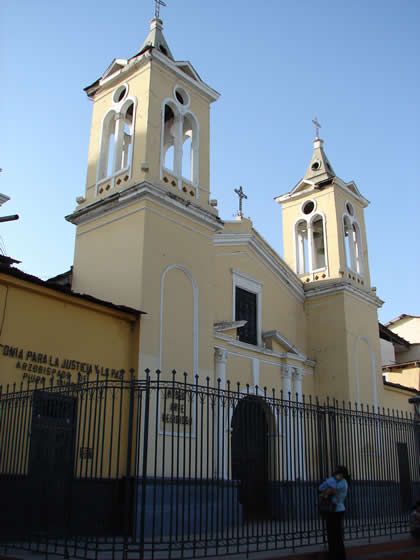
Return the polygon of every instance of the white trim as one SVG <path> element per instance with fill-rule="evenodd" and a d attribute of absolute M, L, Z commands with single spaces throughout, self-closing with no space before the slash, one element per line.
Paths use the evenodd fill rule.
<path fill-rule="evenodd" d="M 152 50 L 145 53 L 146 57 L 155 58 L 159 60 L 162 64 L 174 72 L 179 77 L 184 80 L 189 84 L 199 89 L 203 93 L 207 96 L 213 101 L 216 101 L 220 96 L 220 94 L 208 86 L 202 80 L 198 81 L 192 78 L 182 70 L 176 66 L 176 63 L 172 61 L 155 49 Z"/>
<path fill-rule="evenodd" d="M 102 199 L 96 200 L 92 203 L 77 210 L 65 217 L 67 221 L 77 225 L 83 225 L 109 214 L 120 210 L 125 207 L 142 200 L 146 200 L 151 201 L 171 210 L 171 211 L 189 219 L 202 226 L 209 228 L 214 232 L 223 228 L 223 222 L 218 218 L 216 214 L 206 209 L 197 203 L 188 201 L 179 196 L 168 191 L 162 187 L 153 184 L 143 180 L 141 183 L 135 184 L 113 193 Z"/>
<path fill-rule="evenodd" d="M 233 301 L 232 320 L 236 322 L 236 287 L 238 287 L 256 295 L 256 302 L 257 308 L 256 312 L 257 332 L 257 345 L 262 346 L 262 290 L 263 282 L 250 276 L 247 274 L 235 269 L 232 269 L 232 279 Z"/>
<path fill-rule="evenodd" d="M 305 219 L 310 216 L 312 216 L 313 213 L 316 212 L 317 207 L 317 203 L 316 199 L 308 198 L 310 199 L 305 200 L 301 202 L 300 209 L 301 215 L 305 217 Z M 303 206 L 307 204 L 308 202 L 312 202 L 314 206 L 313 210 L 310 212 L 306 214 L 303 211 Z"/>
<path fill-rule="evenodd" d="M 296 218 L 293 224 L 294 255 L 295 271 L 298 277 L 309 276 L 313 282 L 315 273 L 325 272 L 327 278 L 329 277 L 328 254 L 327 229 L 327 220 L 324 212 L 314 209 L 312 213 L 308 215 L 302 214 Z M 312 230 L 312 224 L 314 220 L 318 216 L 322 219 L 323 223 L 324 251 L 324 262 L 325 266 L 315 269 L 313 265 L 314 257 L 313 237 Z M 301 271 L 300 258 L 298 260 L 298 242 L 297 225 L 301 222 L 305 222 L 307 231 L 307 243 L 308 253 L 307 257 L 308 261 L 308 270 Z"/>
<path fill-rule="evenodd" d="M 185 90 L 186 89 L 178 84 L 175 84 L 174 88 L 173 89 L 173 97 L 176 102 L 178 107 L 186 109 L 188 109 L 190 105 L 190 101 L 191 101 L 189 93 Z M 180 94 L 182 98 L 182 93 L 186 93 L 186 102 L 183 104 L 179 102 L 176 96 L 176 91 L 181 89 Z"/>
<path fill-rule="evenodd" d="M 161 108 L 161 143 L 160 156 L 160 180 L 163 180 L 163 173 L 165 171 L 174 176 L 178 183 L 178 189 L 182 190 L 182 181 L 184 180 L 195 187 L 196 195 L 195 199 L 198 199 L 199 177 L 200 126 L 197 117 L 189 108 L 190 103 L 183 105 L 178 102 L 175 97 L 175 88 L 184 89 L 177 84 L 174 88 L 174 98 L 167 97 L 162 101 Z M 174 114 L 175 121 L 178 127 L 178 136 L 174 135 L 173 145 L 174 149 L 174 167 L 172 170 L 165 167 L 165 110 L 166 104 L 170 107 Z M 182 172 L 183 150 L 183 130 L 184 122 L 186 117 L 191 119 L 192 123 L 192 127 L 191 148 L 193 156 L 190 169 L 191 173 L 190 178 L 185 177 Z"/>
<path fill-rule="evenodd" d="M 263 340 L 272 338 L 282 345 L 285 346 L 288 352 L 294 353 L 301 358 L 307 361 L 307 357 L 304 352 L 300 350 L 279 331 L 277 330 L 268 331 L 263 333 L 262 336 Z"/>
<path fill-rule="evenodd" d="M 294 273 L 278 255 L 274 255 L 267 249 L 262 241 L 253 233 L 222 233 L 215 234 L 213 243 L 217 246 L 246 246 L 254 251 L 262 263 L 279 279 L 284 287 L 288 288 L 299 301 L 304 302 L 304 297 L 303 284 Z"/>
<path fill-rule="evenodd" d="M 163 272 L 161 278 L 160 310 L 159 341 L 159 358 L 158 367 L 162 372 L 162 349 L 163 327 L 163 307 L 164 287 L 164 283 L 166 275 L 169 271 L 174 269 L 182 271 L 190 279 L 193 290 L 193 373 L 192 371 L 193 376 L 198 375 L 198 295 L 198 287 L 190 271 L 182 265 L 174 264 L 166 267 Z"/>
<path fill-rule="evenodd" d="M 346 292 L 351 295 L 356 297 L 365 303 L 368 303 L 377 308 L 381 307 L 384 302 L 371 292 L 363 291 L 347 281 L 343 280 L 340 280 L 326 286 L 324 286 L 317 284 L 306 285 L 305 294 L 307 300 Z"/>
<path fill-rule="evenodd" d="M 297 183 L 297 185 L 289 192 L 283 195 L 279 195 L 273 199 L 280 204 L 284 202 L 288 202 L 294 200 L 298 200 L 304 196 L 309 192 L 316 190 L 316 184 L 304 179 Z M 369 200 L 362 196 L 353 181 L 346 183 L 336 176 L 335 175 L 332 179 L 330 184 L 325 187 L 327 188 L 336 186 L 341 189 L 347 194 L 349 194 L 357 200 L 365 208 L 370 204 Z M 306 188 L 301 190 L 301 187 L 305 184 L 310 185 Z M 354 187 L 354 190 L 349 187 Z"/>
<path fill-rule="evenodd" d="M 344 250 L 345 262 L 346 268 L 353 273 L 356 274 L 362 278 L 365 278 L 366 270 L 364 259 L 364 248 L 362 236 L 362 230 L 359 223 L 355 217 L 350 215 L 347 211 L 342 213 L 342 230 Z M 350 255 L 347 255 L 345 228 L 345 222 L 346 218 L 350 223 L 349 244 Z M 356 246 L 358 250 L 358 254 L 359 270 L 357 270 Z M 356 245 L 353 238 L 353 228 L 355 225 Z M 351 262 L 349 267 L 347 261 Z M 350 201 L 346 201 L 347 204 Z"/>
<path fill-rule="evenodd" d="M 87 94 L 91 96 L 95 95 L 106 84 L 116 78 L 121 79 L 121 74 L 134 72 L 143 66 L 151 63 L 153 59 L 161 64 L 164 70 L 169 71 L 180 79 L 186 82 L 206 97 L 208 101 L 212 102 L 217 100 L 221 95 L 202 81 L 198 81 L 192 78 L 182 70 L 176 66 L 176 63 L 171 60 L 156 49 L 152 49 L 138 55 L 129 61 L 126 65 L 118 71 L 105 78 L 101 77 L 98 84 L 94 85 L 88 89 Z"/>
<path fill-rule="evenodd" d="M 260 362 L 258 358 L 252 358 L 252 366 L 253 386 L 255 387 L 259 386 L 260 380 Z"/>
<path fill-rule="evenodd" d="M 99 186 L 107 181 L 111 181 L 111 187 L 115 187 L 115 177 L 125 172 L 129 175 L 130 180 L 132 176 L 132 165 L 135 145 L 135 131 L 137 104 L 137 96 L 128 96 L 129 86 L 126 82 L 118 86 L 112 94 L 112 106 L 104 113 L 101 123 L 101 129 L 97 162 L 96 175 L 96 196 L 99 192 Z M 116 167 L 117 156 L 120 151 L 120 158 L 122 154 L 122 146 L 124 130 L 118 124 L 126 109 L 132 102 L 134 106 L 131 129 L 131 142 L 130 159 L 124 168 L 115 169 Z M 106 174 L 109 164 L 108 160 L 109 148 L 109 134 L 104 132 L 105 122 L 111 113 L 115 114 L 115 122 L 112 170 L 111 174 L 100 177 L 101 171 Z M 114 102 L 113 97 L 117 90 L 124 85 L 127 89 L 127 95 L 119 102 Z M 106 162 L 106 169 L 103 167 Z"/>
<path fill-rule="evenodd" d="M 290 360 L 301 363 L 311 369 L 312 369 L 316 366 L 316 362 L 288 352 L 276 352 L 268 349 L 263 346 L 257 346 L 245 343 L 234 339 L 221 333 L 214 333 L 213 337 L 217 340 L 223 341 L 223 343 L 252 353 L 258 353 L 260 362 L 276 366 L 279 366 L 285 360 Z M 228 350 L 229 354 L 249 359 L 253 359 L 255 356 L 232 350 Z M 277 361 L 272 361 L 274 360 L 269 358 L 277 359 Z M 222 347 L 226 349 L 226 345 Z M 261 357 L 266 355 L 266 358 Z"/>
<path fill-rule="evenodd" d="M 168 216 L 168 215 L 158 211 L 150 207 L 144 206 L 144 207 L 128 212 L 115 218 L 109 220 L 100 224 L 87 229 L 75 231 L 77 237 L 101 228 L 107 225 L 118 221 L 139 212 L 147 211 L 153 213 L 162 217 L 172 222 L 185 229 L 201 236 L 206 239 L 211 240 L 213 236 L 207 235 L 195 228 L 188 226 L 183 223 Z M 178 215 L 183 215 L 177 212 L 173 212 Z M 92 221 L 94 220 L 90 220 L 89 223 Z"/>

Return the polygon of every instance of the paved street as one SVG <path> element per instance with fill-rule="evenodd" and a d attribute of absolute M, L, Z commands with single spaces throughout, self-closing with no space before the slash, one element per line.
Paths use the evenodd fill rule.
<path fill-rule="evenodd" d="M 420 560 L 420 541 L 412 539 L 408 534 L 395 536 L 392 541 L 387 538 L 379 538 L 369 544 L 355 543 L 346 542 L 347 560 Z M 300 550 L 292 554 L 285 551 L 252 553 L 247 556 L 243 555 L 238 555 L 220 556 L 216 558 L 227 560 L 229 559 L 236 560 L 274 560 L 327 560 L 327 555 L 326 551 L 318 546 L 316 550 L 312 548 L 305 551 Z M 0 553 L 0 560 L 45 560 L 45 554 L 41 555 L 28 552 L 13 551 L 15 552 L 5 555 Z M 96 560 L 109 560 L 110 556 L 105 554 L 103 558 L 99 554 Z M 165 560 L 165 556 L 159 555 L 159 560 Z M 112 560 L 120 560 L 117 554 Z M 60 558 L 50 555 L 49 558 Z"/>

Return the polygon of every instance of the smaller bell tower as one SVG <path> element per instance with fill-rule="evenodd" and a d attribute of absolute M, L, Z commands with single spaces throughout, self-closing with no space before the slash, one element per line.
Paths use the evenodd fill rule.
<path fill-rule="evenodd" d="M 364 210 L 369 203 L 360 193 L 354 182 L 345 182 L 336 175 L 323 147 L 324 142 L 319 136 L 319 123 L 315 118 L 316 135 L 313 145 L 313 154 L 305 175 L 290 192 L 275 199 L 282 207 L 283 222 L 284 256 L 287 263 L 306 284 L 328 279 L 343 278 L 366 290 L 370 290 L 370 283 L 367 244 L 364 215 Z"/>

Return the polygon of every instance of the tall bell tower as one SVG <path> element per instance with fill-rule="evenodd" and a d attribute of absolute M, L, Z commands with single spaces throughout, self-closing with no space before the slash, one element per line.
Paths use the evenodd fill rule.
<path fill-rule="evenodd" d="M 315 118 L 316 130 L 316 137 L 313 143 L 313 154 L 305 175 L 290 192 L 275 199 L 282 206 L 284 249 L 284 259 L 305 284 L 327 279 L 342 278 L 350 281 L 360 289 L 370 290 L 370 280 L 364 210 L 369 203 L 361 194 L 354 182 L 345 182 L 336 175 L 324 150 L 324 141 L 319 138 L 319 123 Z"/>
<path fill-rule="evenodd" d="M 371 287 L 370 280 L 364 210 L 369 203 L 361 194 L 354 182 L 345 182 L 337 176 L 324 150 L 324 142 L 319 136 L 319 122 L 315 119 L 316 132 L 311 160 L 304 176 L 290 192 L 275 199 L 282 206 L 283 222 L 284 258 L 303 283 L 305 298 L 309 353 L 316 362 L 315 377 L 316 391 L 319 396 L 334 394 L 347 401 L 378 403 L 378 393 L 383 390 L 381 374 L 377 308 L 383 304 Z"/>
<path fill-rule="evenodd" d="M 137 54 L 129 59 L 116 58 L 99 78 L 84 90 L 93 102 L 93 109 L 85 195 L 77 198 L 78 206 L 66 219 L 77 226 L 72 285 L 73 290 L 146 311 L 141 334 L 142 354 L 148 367 L 168 367 L 197 371 L 199 362 L 203 370 L 210 369 L 210 351 L 199 345 L 198 316 L 209 325 L 213 324 L 208 281 L 212 264 L 212 236 L 224 226 L 210 197 L 209 158 L 210 106 L 220 95 L 202 80 L 189 61 L 176 61 L 163 34 L 163 24 L 157 12 L 150 26 L 150 31 Z M 172 344 L 171 336 L 178 329 L 185 329 L 184 344 Z M 165 365 L 164 347 L 172 352 Z"/>

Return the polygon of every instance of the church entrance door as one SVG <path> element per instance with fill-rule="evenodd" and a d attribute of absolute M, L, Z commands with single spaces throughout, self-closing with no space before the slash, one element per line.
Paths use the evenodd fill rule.
<path fill-rule="evenodd" d="M 243 507 L 244 520 L 248 521 L 260 519 L 266 519 L 270 517 L 271 509 L 269 504 L 268 475 L 268 425 L 266 413 L 262 401 L 257 397 L 246 397 L 239 402 L 234 411 L 231 424 L 232 432 L 231 440 L 232 460 L 232 478 L 240 481 L 239 500 Z"/>

